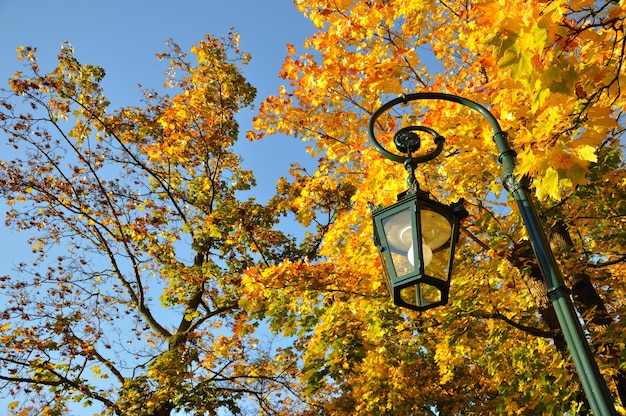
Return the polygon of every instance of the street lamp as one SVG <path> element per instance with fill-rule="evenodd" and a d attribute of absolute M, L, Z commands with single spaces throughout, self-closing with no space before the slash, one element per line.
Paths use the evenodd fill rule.
<path fill-rule="evenodd" d="M 397 149 L 407 154 L 405 164 L 409 173 L 408 181 L 409 189 L 398 196 L 398 202 L 386 208 L 370 204 L 374 226 L 374 241 L 379 250 L 386 277 L 387 286 L 396 305 L 415 310 L 422 311 L 446 304 L 448 299 L 455 247 L 460 229 L 460 220 L 468 215 L 461 200 L 449 206 L 431 199 L 429 193 L 420 189 L 414 175 L 414 169 L 418 164 L 435 158 L 443 148 L 444 139 L 431 129 L 414 126 L 409 129 L 402 129 L 393 137 Z M 419 158 L 413 158 L 412 154 L 420 148 L 420 138 L 414 130 L 424 131 L 433 135 L 438 146 L 435 150 Z"/>
<path fill-rule="evenodd" d="M 374 240 L 379 249 L 386 276 L 387 284 L 396 305 L 415 310 L 424 310 L 447 303 L 454 251 L 460 219 L 467 215 L 461 201 L 449 207 L 431 200 L 426 193 L 420 190 L 415 179 L 414 170 L 418 164 L 432 159 L 439 155 L 443 149 L 444 138 L 428 127 L 420 126 L 404 127 L 394 135 L 394 143 L 401 155 L 387 151 L 377 140 L 374 131 L 377 119 L 390 108 L 416 100 L 447 101 L 465 106 L 480 114 L 488 121 L 494 132 L 493 139 L 499 152 L 498 159 L 503 169 L 502 177 L 505 188 L 516 201 L 548 290 L 557 317 L 580 378 L 586 396 L 594 415 L 617 415 L 610 392 L 599 370 L 573 306 L 569 291 L 564 282 L 527 187 L 519 181 L 513 173 L 516 155 L 495 117 L 483 106 L 473 101 L 451 94 L 432 92 L 424 92 L 404 95 L 388 102 L 379 108 L 370 118 L 367 135 L 374 148 L 385 157 L 395 162 L 404 163 L 409 173 L 409 191 L 399 195 L 398 203 L 386 208 L 371 206 L 374 225 Z M 440 248 L 445 246 L 447 260 L 440 264 L 437 273 L 432 272 L 436 249 L 425 237 L 431 230 L 442 237 L 436 241 L 449 237 Z M 420 148 L 420 140 L 416 130 L 433 135 L 436 149 L 422 156 L 412 157 L 413 153 Z M 434 225 L 426 226 L 426 219 L 434 219 Z"/>

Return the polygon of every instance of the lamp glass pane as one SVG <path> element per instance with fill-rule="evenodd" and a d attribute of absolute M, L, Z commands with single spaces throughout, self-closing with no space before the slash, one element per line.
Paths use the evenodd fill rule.
<path fill-rule="evenodd" d="M 447 280 L 449 265 L 450 241 L 452 230 L 452 218 L 448 218 L 440 213 L 427 209 L 420 210 L 422 229 L 422 249 L 424 260 L 425 274 L 441 280 Z M 382 220 L 384 230 L 391 254 L 394 269 L 397 276 L 402 276 L 416 271 L 412 259 L 414 254 L 412 226 L 413 209 L 408 207 Z"/>
<path fill-rule="evenodd" d="M 447 280 L 450 263 L 451 238 L 453 217 L 449 218 L 440 213 L 426 209 L 422 209 L 421 214 L 422 231 L 424 243 L 428 245 L 432 251 L 432 258 L 431 262 L 425 265 L 425 274 L 440 280 Z"/>
<path fill-rule="evenodd" d="M 436 278 L 440 280 L 447 280 L 450 263 L 450 255 L 451 245 L 448 243 L 439 249 L 433 252 L 431 262 L 425 266 L 425 274 L 432 277 Z"/>
<path fill-rule="evenodd" d="M 397 276 L 402 276 L 409 273 L 413 273 L 415 269 L 414 265 L 410 262 L 408 256 L 410 250 L 412 254 L 412 207 L 408 207 L 400 211 L 395 214 L 383 219 L 382 222 L 383 227 L 393 263 L 393 267 Z"/>
<path fill-rule="evenodd" d="M 421 217 L 422 231 L 422 237 L 426 245 L 428 245 L 433 252 L 444 245 L 450 238 L 452 230 L 452 226 L 449 219 L 439 213 L 425 209 L 424 208 L 420 213 Z"/>
<path fill-rule="evenodd" d="M 442 295 L 440 290 L 436 287 L 426 284 L 417 283 L 417 284 L 406 287 L 400 290 L 400 296 L 402 300 L 411 305 L 422 307 L 442 301 Z"/>

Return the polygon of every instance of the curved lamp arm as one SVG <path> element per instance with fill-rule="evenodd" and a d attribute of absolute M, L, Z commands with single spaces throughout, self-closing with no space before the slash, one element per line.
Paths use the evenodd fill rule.
<path fill-rule="evenodd" d="M 513 172 L 515 165 L 516 152 L 511 147 L 504 132 L 496 119 L 485 106 L 468 99 L 450 94 L 435 92 L 419 92 L 403 95 L 390 101 L 379 108 L 370 118 L 367 133 L 368 140 L 378 152 L 388 159 L 397 162 L 405 162 L 406 157 L 397 155 L 386 150 L 377 140 L 374 134 L 374 127 L 378 117 L 395 105 L 402 104 L 417 100 L 429 100 L 453 102 L 469 108 L 483 116 L 491 126 L 494 132 L 493 139 L 499 152 L 498 159 L 503 169 L 502 177 L 505 188 L 516 200 L 542 273 L 560 325 L 576 367 L 589 404 L 595 415 L 617 415 L 610 392 L 599 370 L 586 338 L 561 274 L 527 187 L 518 180 Z M 439 140 L 438 148 L 431 153 L 441 152 L 440 145 L 443 146 L 443 140 Z"/>
<path fill-rule="evenodd" d="M 511 148 L 506 138 L 506 134 L 502 129 L 498 121 L 490 112 L 487 108 L 480 104 L 471 100 L 465 98 L 450 94 L 435 92 L 424 92 L 403 95 L 386 103 L 373 113 L 369 121 L 367 132 L 368 141 L 373 145 L 375 149 L 385 157 L 396 162 L 404 162 L 405 156 L 397 155 L 388 151 L 379 143 L 374 134 L 374 127 L 377 120 L 384 112 L 398 104 L 405 104 L 411 101 L 420 100 L 436 100 L 454 102 L 466 106 L 482 115 L 490 124 L 494 132 L 494 140 L 500 153 L 498 159 L 505 170 L 512 172 L 515 165 L 514 159 L 516 155 L 515 151 Z"/>

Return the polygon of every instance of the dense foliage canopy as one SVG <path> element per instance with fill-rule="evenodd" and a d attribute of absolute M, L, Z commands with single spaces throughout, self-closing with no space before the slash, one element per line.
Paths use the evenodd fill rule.
<path fill-rule="evenodd" d="M 296 303 L 286 303 L 272 319 L 307 334 L 303 378 L 322 414 L 491 414 L 495 413 L 558 414 L 586 406 L 551 304 L 520 219 L 504 192 L 489 124 L 467 108 L 450 102 L 415 102 L 380 119 L 376 134 L 388 140 L 400 128 L 416 124 L 434 128 L 448 140 L 442 156 L 417 168 L 420 186 L 445 203 L 465 197 L 470 215 L 462 235 L 449 306 L 416 315 L 391 307 L 382 287 L 381 268 L 373 246 L 367 201 L 388 206 L 405 187 L 403 165 L 390 163 L 368 145 L 364 135 L 369 117 L 381 104 L 404 93 L 435 91 L 460 95 L 488 106 L 507 132 L 518 154 L 517 175 L 531 177 L 531 187 L 542 206 L 541 216 L 603 372 L 618 402 L 626 402 L 625 330 L 623 325 L 625 268 L 624 197 L 625 173 L 621 150 L 625 124 L 625 67 L 624 2 L 556 1 L 295 1 L 319 29 L 299 53 L 294 47 L 283 66 L 284 88 L 266 100 L 256 123 L 260 135 L 277 131 L 300 137 L 320 160 L 315 173 L 295 168 L 293 181 L 281 185 L 288 205 L 304 225 L 330 214 L 332 222 L 317 228 L 325 237 L 316 264 L 282 264 L 256 278 L 267 285 L 277 283 L 276 273 L 291 282 L 295 276 L 312 273 L 308 286 L 285 287 L 279 279 L 268 304 L 275 304 L 277 297 L 304 299 Z M 349 200 L 332 196 L 350 194 Z"/>
<path fill-rule="evenodd" d="M 295 0 L 297 6 L 318 28 L 301 50 L 290 44 L 281 75 L 286 85 L 263 102 L 249 138 L 256 141 L 280 131 L 305 141 L 318 164 L 312 172 L 294 162 L 290 177 L 281 179 L 267 205 L 246 196 L 255 183 L 252 173 L 242 168 L 232 146 L 240 135 L 234 116 L 253 101 L 255 93 L 238 68 L 249 58 L 238 50 L 236 34 L 221 41 L 209 36 L 192 48 L 192 60 L 174 43 L 160 58 L 170 63 L 164 92 L 147 89 L 141 104 L 112 110 L 100 86 L 104 70 L 78 62 L 69 43 L 60 52 L 57 68 L 46 74 L 40 70 L 34 48 L 19 49 L 27 69 L 14 75 L 0 99 L 1 134 L 14 149 L 0 160 L 0 193 L 11 207 L 6 224 L 30 234 L 36 259 L 0 281 L 1 321 L 0 377 L 15 414 L 66 414 L 72 401 L 90 405 L 102 414 L 145 415 L 241 413 L 312 415 L 564 414 L 588 409 L 523 225 L 503 189 L 489 124 L 466 108 L 449 102 L 415 102 L 381 116 L 376 132 L 386 144 L 400 127 L 417 124 L 434 128 L 447 139 L 443 154 L 415 171 L 421 187 L 445 204 L 465 197 L 470 217 L 464 222 L 449 305 L 419 314 L 397 308 L 389 300 L 373 240 L 368 202 L 389 206 L 406 186 L 404 167 L 386 160 L 367 144 L 365 132 L 369 118 L 381 104 L 406 92 L 437 91 L 460 95 L 487 105 L 503 126 L 518 154 L 517 176 L 527 177 L 540 205 L 547 232 L 602 371 L 618 405 L 626 404 L 626 226 L 626 172 L 622 155 L 626 102 L 622 87 L 626 81 L 624 25 L 626 2 L 573 0 L 535 1 Z M 308 232 L 301 242 L 279 230 L 282 215 L 292 215 Z"/>

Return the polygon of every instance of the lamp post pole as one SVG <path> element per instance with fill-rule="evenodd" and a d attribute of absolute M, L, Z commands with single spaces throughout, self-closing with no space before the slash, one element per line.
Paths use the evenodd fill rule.
<path fill-rule="evenodd" d="M 503 169 L 502 179 L 506 189 L 516 201 L 529 236 L 530 241 L 538 262 L 563 334 L 573 359 L 589 404 L 595 416 L 617 415 L 610 392 L 600 372 L 579 320 L 559 269 L 527 187 L 518 181 L 513 172 L 516 156 L 497 120 L 484 106 L 475 102 L 455 95 L 435 92 L 420 92 L 401 96 L 383 105 L 372 115 L 368 127 L 368 139 L 378 152 L 387 158 L 399 162 L 404 162 L 403 158 L 384 149 L 376 139 L 373 132 L 376 119 L 387 110 L 395 105 L 417 100 L 435 100 L 452 102 L 463 105 L 480 114 L 488 121 L 494 132 L 493 138 L 499 153 L 498 160 Z"/>

